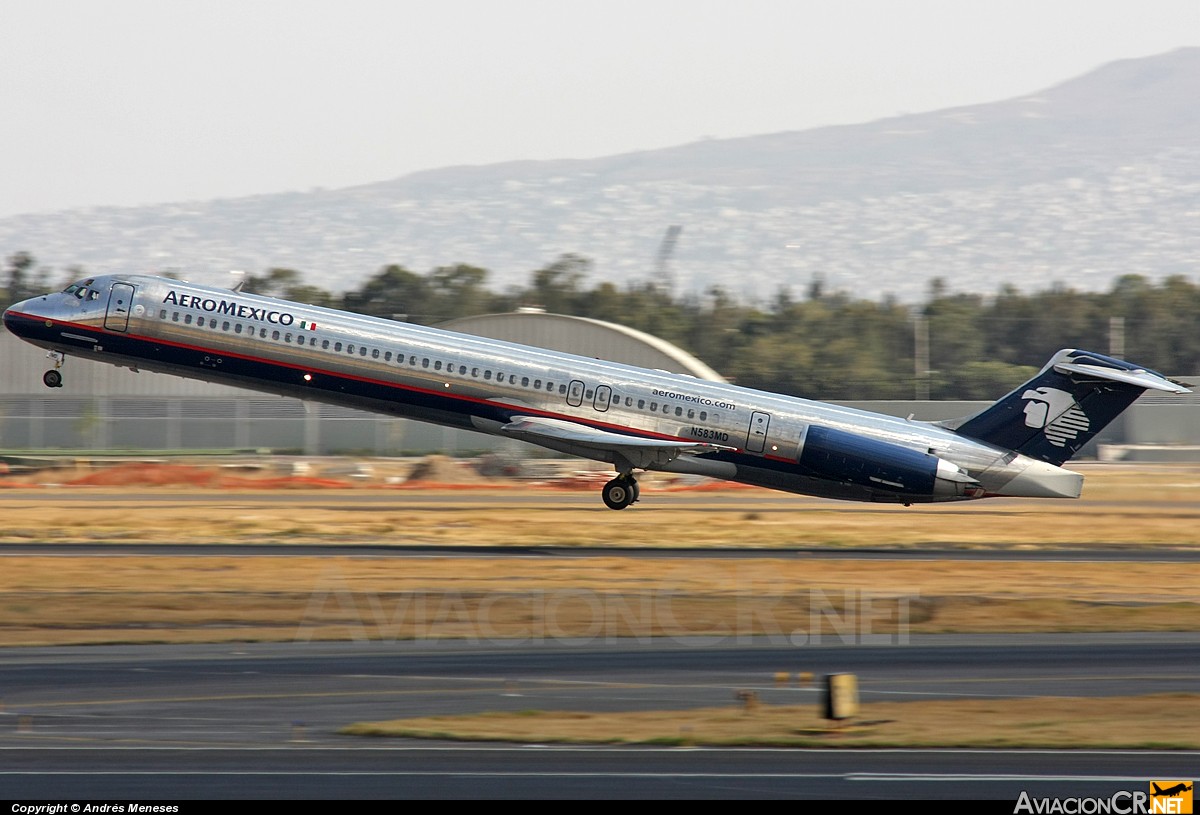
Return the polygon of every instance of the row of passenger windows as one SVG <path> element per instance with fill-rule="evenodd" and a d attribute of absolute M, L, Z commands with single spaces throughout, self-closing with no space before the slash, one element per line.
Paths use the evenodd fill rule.
<path fill-rule="evenodd" d="M 281 341 L 299 346 L 318 347 L 318 340 L 315 335 L 266 328 L 237 322 L 173 311 L 161 309 L 159 319 L 191 325 L 252 336 L 257 332 L 260 338 Z M 410 355 L 407 362 L 410 366 L 466 376 L 487 381 L 506 383 L 506 373 L 462 365 Z M 393 352 L 358 344 L 322 339 L 319 343 L 321 349 L 379 359 L 389 363 L 393 360 Z M 553 393 L 556 385 L 551 381 L 521 376 L 519 386 Z M 636 409 L 647 411 L 647 399 L 636 399 Z M 648 404 L 649 413 L 659 412 L 659 403 L 651 400 Z M 586 402 L 593 403 L 595 392 L 588 388 L 584 396 Z M 624 396 L 625 407 L 634 408 L 635 400 L 630 396 Z M 613 393 L 611 404 L 618 407 L 621 403 L 622 396 Z M 561 395 L 567 395 L 567 384 L 559 384 L 556 391 Z M 688 407 L 686 414 L 687 419 L 695 419 L 698 412 Z M 394 356 L 397 364 L 405 364 L 405 354 L 399 353 Z M 684 408 L 675 405 L 674 416 L 684 417 Z M 672 405 L 664 403 L 661 407 L 663 414 L 670 415 Z M 507 376 L 509 384 L 518 385 L 518 376 Z M 704 422 L 709 417 L 706 411 L 699 411 L 699 419 Z M 714 422 L 718 417 L 714 414 Z"/>

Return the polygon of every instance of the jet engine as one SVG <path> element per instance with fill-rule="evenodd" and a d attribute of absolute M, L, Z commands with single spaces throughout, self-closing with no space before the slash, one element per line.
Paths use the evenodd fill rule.
<path fill-rule="evenodd" d="M 924 497 L 964 496 L 973 497 L 982 492 L 979 483 L 958 466 L 934 455 L 876 439 L 827 427 L 810 426 L 805 435 L 798 461 L 799 465 L 814 476 L 903 496 Z"/>

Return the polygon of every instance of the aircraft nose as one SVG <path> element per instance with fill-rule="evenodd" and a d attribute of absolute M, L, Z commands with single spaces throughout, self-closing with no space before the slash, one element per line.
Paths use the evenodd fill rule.
<path fill-rule="evenodd" d="M 43 297 L 36 297 L 12 304 L 3 312 L 3 322 L 6 329 L 17 336 L 25 336 L 28 332 L 27 328 L 37 317 L 36 302 L 46 299 Z"/>

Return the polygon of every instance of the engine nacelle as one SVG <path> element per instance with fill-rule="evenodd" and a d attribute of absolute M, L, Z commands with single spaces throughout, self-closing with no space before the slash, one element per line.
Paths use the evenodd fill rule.
<path fill-rule="evenodd" d="M 811 474 L 823 478 L 900 495 L 931 497 L 961 496 L 973 498 L 980 485 L 957 465 L 933 455 L 849 432 L 818 426 L 809 426 L 797 463 Z"/>

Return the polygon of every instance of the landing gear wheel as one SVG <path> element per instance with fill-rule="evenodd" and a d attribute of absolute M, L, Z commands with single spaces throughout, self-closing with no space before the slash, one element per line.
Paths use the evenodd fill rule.
<path fill-rule="evenodd" d="M 62 387 L 62 374 L 57 370 L 47 370 L 43 376 L 43 381 L 46 386 L 50 388 L 55 388 Z"/>
<path fill-rule="evenodd" d="M 612 480 L 605 485 L 602 492 L 602 498 L 604 502 L 610 509 L 619 510 L 626 508 L 635 501 L 637 492 L 636 483 L 626 478 L 619 477 Z"/>
<path fill-rule="evenodd" d="M 630 503 L 637 503 L 640 499 L 640 487 L 637 481 L 630 478 L 629 483 L 632 494 L 632 499 Z"/>

